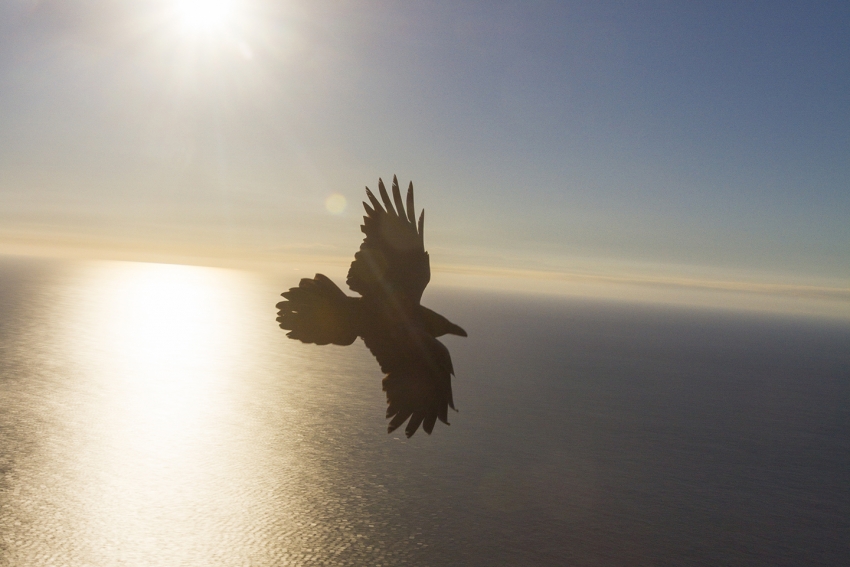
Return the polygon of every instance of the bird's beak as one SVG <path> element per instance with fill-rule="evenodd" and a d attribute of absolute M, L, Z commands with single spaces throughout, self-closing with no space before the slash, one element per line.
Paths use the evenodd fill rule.
<path fill-rule="evenodd" d="M 458 325 L 452 323 L 449 328 L 448 333 L 464 337 L 468 336 L 466 331 Z"/>

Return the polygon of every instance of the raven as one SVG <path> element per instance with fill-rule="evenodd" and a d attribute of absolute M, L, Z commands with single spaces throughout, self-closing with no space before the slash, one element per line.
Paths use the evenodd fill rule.
<path fill-rule="evenodd" d="M 448 349 L 435 338 L 447 334 L 468 336 L 462 328 L 419 303 L 430 278 L 429 254 L 424 249 L 424 209 L 416 224 L 412 181 L 408 187 L 405 210 L 397 180 L 394 175 L 391 201 L 382 180 L 377 183 L 384 207 L 367 187 L 366 193 L 372 206 L 363 202 L 367 214 L 361 227 L 365 237 L 348 272 L 346 283 L 359 297 L 348 296 L 325 275 L 318 274 L 312 279 L 302 279 L 298 285 L 281 294 L 286 300 L 277 304 L 279 326 L 288 331 L 287 336 L 305 343 L 351 345 L 359 335 L 374 356 L 385 374 L 382 383 L 387 399 L 388 434 L 410 419 L 404 431 L 409 439 L 420 426 L 430 435 L 437 419 L 447 424 L 448 407 L 454 408 L 450 378 L 454 372 Z"/>

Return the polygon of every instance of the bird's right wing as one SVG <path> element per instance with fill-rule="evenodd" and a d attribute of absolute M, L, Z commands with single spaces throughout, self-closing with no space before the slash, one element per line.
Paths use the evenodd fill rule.
<path fill-rule="evenodd" d="M 366 334 L 363 338 L 366 345 L 379 362 L 382 371 L 386 373 L 383 383 L 383 389 L 386 393 L 388 406 L 386 417 L 392 418 L 388 426 L 388 432 L 392 432 L 410 418 L 404 433 L 410 438 L 421 425 L 427 434 L 431 433 L 437 419 L 447 424 L 448 407 L 454 408 L 451 381 L 453 369 L 449 351 L 442 343 L 422 330 L 406 327 L 393 332 Z"/>

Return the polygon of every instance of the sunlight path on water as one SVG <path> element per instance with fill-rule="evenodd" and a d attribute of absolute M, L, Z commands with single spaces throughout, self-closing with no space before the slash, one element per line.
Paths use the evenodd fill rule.
<path fill-rule="evenodd" d="M 324 366 L 346 369 L 346 361 L 333 360 L 342 350 L 329 351 L 324 363 L 312 359 L 316 352 L 293 348 L 273 322 L 276 296 L 251 274 L 207 268 L 137 263 L 94 263 L 77 270 L 50 292 L 41 313 L 49 312 L 34 330 L 44 351 L 24 364 L 39 360 L 39 393 L 27 403 L 25 422 L 42 421 L 33 441 L 35 451 L 19 461 L 5 513 L 26 524 L 13 524 L 21 542 L 13 541 L 3 554 L 11 565 L 194 565 L 297 564 L 350 547 L 351 524 L 321 491 L 324 475 L 304 445 L 311 442 L 310 419 L 300 410 L 312 407 L 305 386 Z M 375 374 L 367 355 L 359 359 L 370 365 L 364 375 Z"/>
<path fill-rule="evenodd" d="M 243 531 L 257 503 L 239 490 L 221 490 L 224 478 L 232 482 L 240 477 L 237 462 L 251 462 L 254 445 L 240 442 L 239 422 L 230 421 L 240 401 L 237 371 L 239 360 L 249 345 L 239 314 L 249 308 L 242 294 L 233 293 L 239 279 L 227 272 L 178 266 L 135 264 L 106 264 L 93 271 L 84 291 L 93 301 L 80 301 L 66 334 L 75 343 L 70 349 L 99 395 L 86 400 L 89 406 L 84 414 L 99 420 L 99 427 L 88 430 L 82 460 L 102 477 L 92 484 L 80 479 L 76 484 L 92 489 L 82 504 L 77 525 L 92 528 L 127 560 L 193 554 L 192 549 L 207 549 L 219 534 L 222 521 L 234 532 Z M 88 329 L 82 337 L 73 329 Z M 95 547 L 88 553 L 103 553 Z"/>

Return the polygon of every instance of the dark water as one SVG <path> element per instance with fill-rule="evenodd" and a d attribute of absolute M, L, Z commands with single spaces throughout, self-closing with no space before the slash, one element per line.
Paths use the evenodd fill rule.
<path fill-rule="evenodd" d="M 273 321 L 278 292 L 294 282 L 214 269 L 119 263 L 73 264 L 4 259 L 0 273 L 0 565 L 138 566 L 151 565 L 850 565 L 850 325 L 801 320 L 430 290 L 424 301 L 466 328 L 471 337 L 446 339 L 456 364 L 455 399 L 460 411 L 430 436 L 386 435 L 378 367 L 364 347 L 313 347 L 286 340 Z"/>

